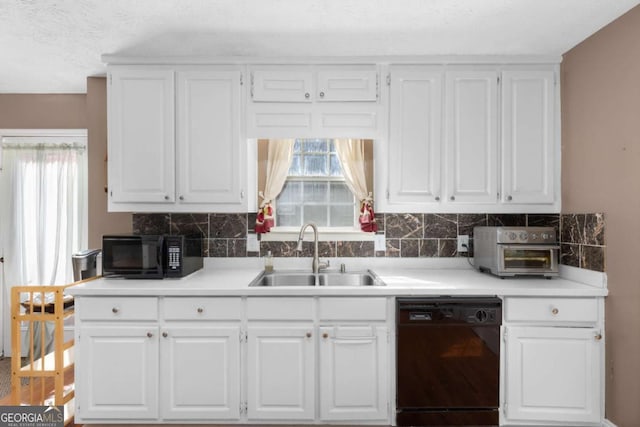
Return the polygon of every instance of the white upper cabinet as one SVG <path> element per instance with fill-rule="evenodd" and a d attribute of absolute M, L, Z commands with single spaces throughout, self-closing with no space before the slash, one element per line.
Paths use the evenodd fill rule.
<path fill-rule="evenodd" d="M 521 71 L 503 71 L 502 79 L 502 201 L 508 203 L 554 203 L 555 150 L 554 73 L 550 70 L 523 70 Z"/>
<path fill-rule="evenodd" d="M 376 201 L 379 211 L 390 212 L 515 212 L 558 212 L 560 208 L 559 134 L 558 97 L 555 81 L 557 65 L 500 65 L 393 65 L 389 67 L 389 138 L 387 146 L 377 150 L 377 165 L 389 161 L 377 168 Z M 386 189 L 386 198 L 381 194 Z"/>
<path fill-rule="evenodd" d="M 247 136 L 254 138 L 378 138 L 382 136 L 384 108 L 379 95 L 378 66 L 374 64 L 302 65 L 293 65 L 249 65 L 250 85 L 247 107 Z"/>
<path fill-rule="evenodd" d="M 400 66 L 391 69 L 390 90 L 390 111 L 389 168 L 390 172 L 389 187 L 389 203 L 438 203 L 441 196 L 441 170 L 443 74 L 442 69 L 418 69 Z"/>
<path fill-rule="evenodd" d="M 210 70 L 177 72 L 177 129 L 178 139 L 177 144 L 178 200 L 183 203 L 200 203 L 211 204 L 224 203 L 242 205 L 242 171 L 246 170 L 246 158 L 240 138 L 240 71 L 221 71 Z"/>
<path fill-rule="evenodd" d="M 132 69 L 125 69 L 110 70 L 108 94 L 108 130 L 109 134 L 108 155 L 108 166 L 110 211 L 114 207 L 114 203 L 160 203 L 173 202 L 175 198 L 175 177 L 174 96 L 174 74 L 172 70 Z"/>
<path fill-rule="evenodd" d="M 247 165 L 246 142 L 242 140 L 241 111 L 241 70 L 235 66 L 189 67 L 119 66 L 110 68 L 109 101 L 109 211 L 131 211 L 236 212 L 246 210 L 247 200 L 245 196 Z"/>
<path fill-rule="evenodd" d="M 375 102 L 377 99 L 378 86 L 377 88 L 377 73 L 375 69 L 368 70 L 319 69 L 317 75 L 317 80 L 316 101 L 323 101 L 346 102 Z"/>
<path fill-rule="evenodd" d="M 452 203 L 491 203 L 497 200 L 498 132 L 498 103 L 498 72 L 493 70 L 487 71 L 466 70 L 446 72 L 446 154 L 447 200 Z"/>
<path fill-rule="evenodd" d="M 255 102 L 311 102 L 313 99 L 313 74 L 309 71 L 273 70 L 256 70 L 251 73 L 251 99 Z"/>

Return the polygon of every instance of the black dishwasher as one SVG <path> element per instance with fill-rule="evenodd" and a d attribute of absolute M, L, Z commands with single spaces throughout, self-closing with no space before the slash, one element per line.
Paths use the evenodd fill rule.
<path fill-rule="evenodd" d="M 413 298 L 398 298 L 396 304 L 397 328 L 397 426 L 483 426 L 498 425 L 500 353 L 501 300 L 496 297 L 453 297 Z"/>

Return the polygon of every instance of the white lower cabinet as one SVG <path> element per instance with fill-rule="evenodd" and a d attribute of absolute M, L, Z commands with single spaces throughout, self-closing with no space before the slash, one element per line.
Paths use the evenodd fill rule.
<path fill-rule="evenodd" d="M 158 416 L 158 325 L 141 326 L 130 324 L 105 323 L 100 325 L 81 326 L 80 339 L 77 343 L 78 353 L 76 384 L 76 422 L 102 420 L 155 420 Z"/>
<path fill-rule="evenodd" d="M 388 418 L 389 407 L 388 378 L 389 374 L 388 353 L 388 328 L 384 326 L 322 326 L 320 330 L 319 372 L 320 384 L 320 418 L 324 421 L 349 420 L 384 420 Z"/>
<path fill-rule="evenodd" d="M 76 340 L 78 360 L 76 364 L 76 421 L 86 423 L 137 421 L 145 422 L 216 421 L 240 421 L 241 364 L 240 341 L 241 298 L 208 298 L 104 297 L 76 298 L 78 318 Z"/>
<path fill-rule="evenodd" d="M 239 326 L 170 326 L 162 328 L 160 344 L 161 417 L 166 420 L 206 419 L 233 420 L 240 418 L 240 330 Z"/>
<path fill-rule="evenodd" d="M 306 325 L 278 326 L 273 325 L 257 326 L 248 325 L 247 374 L 247 416 L 249 420 L 313 420 L 315 416 L 314 406 L 315 384 L 315 338 L 313 332 L 313 324 Z"/>
<path fill-rule="evenodd" d="M 505 425 L 601 425 L 603 413 L 603 365 L 604 345 L 601 320 L 601 305 L 596 298 L 505 298 L 505 324 L 503 332 L 505 354 L 503 375 L 504 395 L 503 410 Z"/>

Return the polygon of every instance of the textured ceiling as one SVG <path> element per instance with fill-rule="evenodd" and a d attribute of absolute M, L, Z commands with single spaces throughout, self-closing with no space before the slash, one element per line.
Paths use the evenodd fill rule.
<path fill-rule="evenodd" d="M 0 0 L 0 93 L 82 93 L 86 91 L 86 76 L 104 74 L 105 67 L 101 60 L 101 54 L 153 56 L 271 56 L 436 55 L 500 55 L 505 54 L 532 55 L 561 55 L 596 31 L 638 4 L 640 0 L 82 0 Z"/>

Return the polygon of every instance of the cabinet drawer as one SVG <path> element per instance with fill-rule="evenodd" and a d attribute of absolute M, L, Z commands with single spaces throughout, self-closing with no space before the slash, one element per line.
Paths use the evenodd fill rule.
<path fill-rule="evenodd" d="M 240 298 L 206 298 L 184 297 L 170 297 L 163 300 L 163 316 L 165 320 L 240 320 L 242 313 L 242 304 Z"/>
<path fill-rule="evenodd" d="M 84 320 L 140 320 L 155 321 L 158 317 L 158 307 L 157 298 L 153 297 L 92 297 L 88 298 L 78 298 L 76 301 L 76 309 L 79 319 Z"/>
<path fill-rule="evenodd" d="M 378 320 L 383 321 L 387 319 L 387 302 L 386 298 L 356 298 L 348 297 L 344 298 L 337 297 L 333 298 L 319 298 L 319 317 L 321 321 L 326 320 Z"/>
<path fill-rule="evenodd" d="M 597 322 L 598 318 L 598 306 L 596 298 L 505 298 L 505 304 L 504 317 L 507 322 L 521 321 L 548 322 Z"/>
<path fill-rule="evenodd" d="M 249 320 L 313 320 L 314 316 L 313 303 L 313 298 L 282 298 L 278 297 L 270 298 L 262 298 L 248 298 L 247 303 L 247 316 Z"/>

